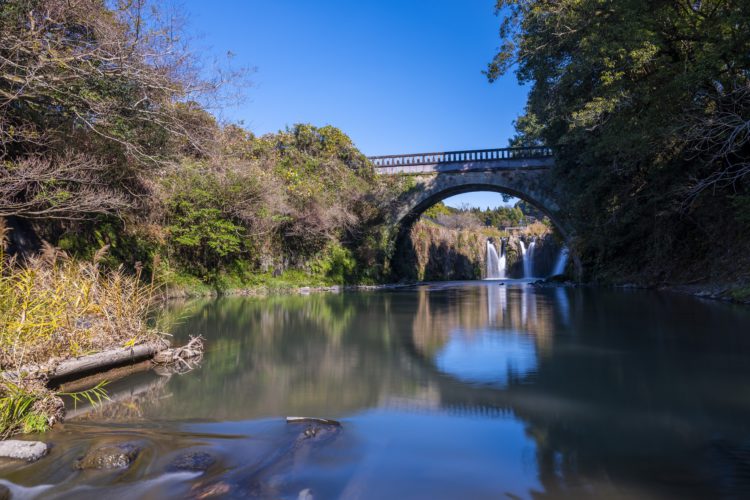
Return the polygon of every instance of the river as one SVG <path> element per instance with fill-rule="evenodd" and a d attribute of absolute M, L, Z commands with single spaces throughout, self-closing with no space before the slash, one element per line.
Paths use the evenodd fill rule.
<path fill-rule="evenodd" d="M 72 418 L 41 438 L 52 443 L 50 455 L 34 464 L 0 463 L 2 482 L 20 498 L 243 498 L 248 496 L 282 498 L 664 498 L 747 497 L 750 493 L 750 308 L 651 291 L 537 287 L 518 281 L 500 285 L 497 281 L 433 284 L 387 291 L 262 298 L 230 298 L 173 304 L 161 316 L 178 342 L 202 333 L 208 348 L 200 367 L 185 374 L 143 371 L 110 384 L 112 402 L 97 408 L 71 407 Z M 141 452 L 126 470 L 76 470 L 75 464 L 92 446 L 125 441 L 136 444 Z M 337 418 L 342 427 L 288 424 L 285 416 Z M 209 466 L 185 471 L 172 465 L 187 453 L 201 453 Z"/>

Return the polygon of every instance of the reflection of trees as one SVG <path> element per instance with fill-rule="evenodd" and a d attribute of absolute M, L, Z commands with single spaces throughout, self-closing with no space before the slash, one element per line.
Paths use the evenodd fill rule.
<path fill-rule="evenodd" d="M 447 343 L 451 334 L 459 330 L 466 335 L 471 336 L 473 332 L 490 330 L 519 332 L 533 337 L 538 349 L 543 350 L 550 346 L 555 330 L 560 324 L 557 300 L 553 295 L 536 293 L 531 287 L 514 287 L 502 286 L 492 283 L 485 286 L 471 286 L 463 288 L 451 288 L 440 294 L 431 293 L 427 287 L 417 290 L 418 304 L 413 323 L 413 342 L 423 355 L 431 357 Z"/>
<path fill-rule="evenodd" d="M 223 419 L 243 419 L 292 414 L 332 416 L 375 406 L 382 397 L 394 392 L 411 391 L 417 384 L 398 367 L 403 357 L 398 344 L 393 342 L 392 322 L 388 321 L 391 296 L 379 294 L 321 294 L 304 297 L 242 298 L 202 302 L 200 306 L 192 305 L 192 314 L 178 323 L 173 330 L 177 338 L 200 333 L 206 337 L 208 349 L 199 373 L 184 377 L 174 377 L 169 386 L 176 397 L 159 407 L 159 416 L 202 415 Z"/>

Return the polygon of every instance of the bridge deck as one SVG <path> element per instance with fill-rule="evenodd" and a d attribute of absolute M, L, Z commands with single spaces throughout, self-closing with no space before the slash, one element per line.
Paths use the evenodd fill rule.
<path fill-rule="evenodd" d="M 486 170 L 516 168 L 550 168 L 554 163 L 552 147 L 529 147 L 527 148 L 507 148 L 445 152 L 379 156 L 369 158 L 374 164 L 377 172 L 384 175 L 429 173 L 440 172 L 454 172 L 470 170 Z"/>

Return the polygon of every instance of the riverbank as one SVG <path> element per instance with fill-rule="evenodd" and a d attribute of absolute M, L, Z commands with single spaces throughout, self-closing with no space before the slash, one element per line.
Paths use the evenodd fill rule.
<path fill-rule="evenodd" d="M 418 282 L 408 283 L 367 284 L 339 285 L 320 285 L 302 286 L 296 285 L 284 286 L 262 285 L 224 289 L 214 289 L 207 287 L 168 289 L 159 295 L 162 301 L 177 299 L 205 298 L 214 297 L 264 297 L 278 295 L 305 295 L 313 293 L 334 293 L 387 290 L 415 286 Z"/>
<path fill-rule="evenodd" d="M 275 286 L 258 286 L 220 290 L 201 288 L 166 290 L 159 298 L 163 301 L 183 299 L 219 297 L 265 297 L 283 295 L 306 295 L 316 293 L 336 293 L 389 290 L 413 287 L 418 285 L 438 282 L 448 282 L 453 280 L 429 280 L 371 285 L 354 285 L 292 286 L 283 287 Z M 591 282 L 578 282 L 570 280 L 560 281 L 545 279 L 540 279 L 537 283 L 542 283 L 549 286 L 576 286 L 654 290 L 667 291 L 694 296 L 700 298 L 746 305 L 750 305 L 750 284 L 744 283 L 697 283 L 648 285 L 632 283 L 624 283 L 610 284 Z"/>
<path fill-rule="evenodd" d="M 155 369 L 170 370 L 183 373 L 197 367 L 204 352 L 202 336 L 196 336 L 183 347 L 173 347 L 164 339 L 126 347 L 115 346 L 97 353 L 59 360 L 50 360 L 45 364 L 23 366 L 16 371 L 0 371 L 0 443 L 14 435 L 45 432 L 68 416 L 63 398 L 71 399 L 74 409 L 85 402 L 90 409 L 111 400 L 106 386 L 113 381 L 138 371 Z M 0 457 L 16 457 L 0 452 Z"/>
<path fill-rule="evenodd" d="M 632 289 L 666 291 L 680 294 L 693 296 L 697 298 L 713 300 L 744 305 L 750 305 L 750 283 L 728 283 L 724 282 L 646 285 L 634 283 L 626 283 L 608 284 L 591 282 L 581 283 L 570 281 L 560 281 L 553 279 L 546 279 L 535 282 L 535 286 L 584 286 L 594 288 Z"/>
<path fill-rule="evenodd" d="M 64 394 L 49 388 L 49 382 L 69 378 L 150 357 L 169 347 L 165 335 L 149 325 L 149 313 L 154 303 L 157 288 L 155 284 L 142 279 L 140 267 L 134 274 L 100 268 L 100 263 L 109 249 L 103 246 L 90 261 L 77 261 L 48 244 L 42 252 L 21 262 L 5 255 L 5 228 L 0 223 L 0 440 L 18 433 L 44 432 L 64 417 L 62 396 L 78 399 L 101 400 L 107 394 L 101 385 L 79 393 Z"/>
<path fill-rule="evenodd" d="M 659 289 L 672 291 L 678 293 L 690 295 L 700 298 L 715 300 L 745 305 L 750 305 L 750 284 L 744 283 L 712 283 L 708 284 L 694 284 L 672 285 L 661 287 Z"/>
<path fill-rule="evenodd" d="M 701 279 L 680 283 L 663 283 L 641 284 L 636 282 L 630 283 L 622 283 L 608 285 L 618 288 L 633 288 L 666 291 L 693 296 L 698 298 L 714 300 L 745 305 L 750 305 L 750 282 L 744 281 L 719 280 L 711 281 Z M 592 283 L 592 286 L 608 286 L 603 284 Z"/>

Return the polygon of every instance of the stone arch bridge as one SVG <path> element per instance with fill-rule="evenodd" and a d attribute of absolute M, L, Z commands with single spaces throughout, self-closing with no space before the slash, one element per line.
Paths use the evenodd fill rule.
<path fill-rule="evenodd" d="M 478 191 L 493 191 L 513 196 L 529 202 L 547 215 L 569 245 L 573 235 L 572 227 L 567 222 L 562 209 L 562 198 L 550 172 L 554 165 L 554 157 L 552 147 L 526 147 L 447 152 L 381 156 L 369 157 L 379 175 L 406 175 L 414 178 L 415 185 L 395 203 L 391 217 L 392 225 L 398 228 L 397 238 L 401 239 L 424 211 L 443 199 L 459 194 Z M 577 273 L 581 272 L 579 260 L 573 255 Z"/>

